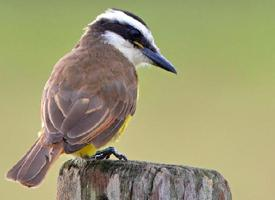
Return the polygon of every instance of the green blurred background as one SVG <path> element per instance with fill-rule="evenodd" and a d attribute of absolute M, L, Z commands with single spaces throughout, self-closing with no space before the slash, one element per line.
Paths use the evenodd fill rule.
<path fill-rule="evenodd" d="M 140 98 L 135 116 L 124 136 L 116 146 L 131 159 L 185 165 L 215 169 L 222 173 L 230 183 L 234 199 L 246 200 L 275 199 L 275 156 L 275 132 L 275 5 L 275 1 L 220 1 L 216 0 L 150 1 L 111 1 L 65 0 L 61 1 L 9 0 L 0 0 L 0 109 L 1 136 L 0 155 L 1 159 L 0 172 L 0 199 L 55 199 L 56 189 L 56 180 L 60 166 L 69 156 L 62 157 L 50 171 L 44 183 L 37 189 L 27 189 L 4 179 L 4 173 L 21 157 L 34 141 L 40 126 L 40 98 L 43 87 L 56 61 L 73 47 L 78 40 L 86 24 L 107 8 L 114 7 L 130 10 L 143 17 L 150 26 L 156 41 L 163 54 L 173 62 L 179 71 L 178 77 L 156 68 L 139 69 L 140 87 Z"/>

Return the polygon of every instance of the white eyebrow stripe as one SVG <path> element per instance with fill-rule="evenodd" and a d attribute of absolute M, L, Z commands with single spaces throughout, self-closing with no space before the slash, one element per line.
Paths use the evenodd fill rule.
<path fill-rule="evenodd" d="M 150 43 L 154 44 L 154 40 L 150 30 L 147 27 L 137 20 L 121 11 L 117 10 L 109 9 L 107 11 L 99 15 L 91 24 L 92 24 L 100 20 L 101 19 L 107 19 L 120 22 L 120 23 L 124 24 L 128 24 L 139 30 L 147 39 Z"/>

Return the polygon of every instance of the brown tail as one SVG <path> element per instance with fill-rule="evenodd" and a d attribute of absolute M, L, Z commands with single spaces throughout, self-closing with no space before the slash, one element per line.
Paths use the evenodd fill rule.
<path fill-rule="evenodd" d="M 63 146 L 62 144 L 50 144 L 50 145 L 45 143 L 45 138 L 42 134 L 28 152 L 24 155 L 22 159 L 18 161 L 16 165 L 9 170 L 7 174 L 7 178 L 12 180 L 17 181 L 24 185 L 28 187 L 33 187 L 38 185 L 44 178 L 48 170 L 51 165 L 62 152 Z"/>

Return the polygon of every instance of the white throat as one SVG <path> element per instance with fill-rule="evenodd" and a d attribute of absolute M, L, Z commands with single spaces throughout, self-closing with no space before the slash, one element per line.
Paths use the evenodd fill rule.
<path fill-rule="evenodd" d="M 141 51 L 133 46 L 130 42 L 124 39 L 124 38 L 119 35 L 115 33 L 110 31 L 107 31 L 103 34 L 104 42 L 113 46 L 121 52 L 133 65 L 137 66 L 141 64 L 151 64 L 151 62 L 147 57 L 143 55 Z"/>

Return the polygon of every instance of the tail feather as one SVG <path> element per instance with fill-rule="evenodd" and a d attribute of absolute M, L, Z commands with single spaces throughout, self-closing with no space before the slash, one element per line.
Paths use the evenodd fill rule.
<path fill-rule="evenodd" d="M 45 144 L 43 134 L 35 143 L 30 149 L 23 157 L 22 159 L 18 161 L 16 165 L 9 170 L 7 174 L 7 178 L 12 180 L 17 181 L 26 186 L 31 187 L 37 186 L 42 181 L 51 165 L 62 152 L 63 144 Z"/>

